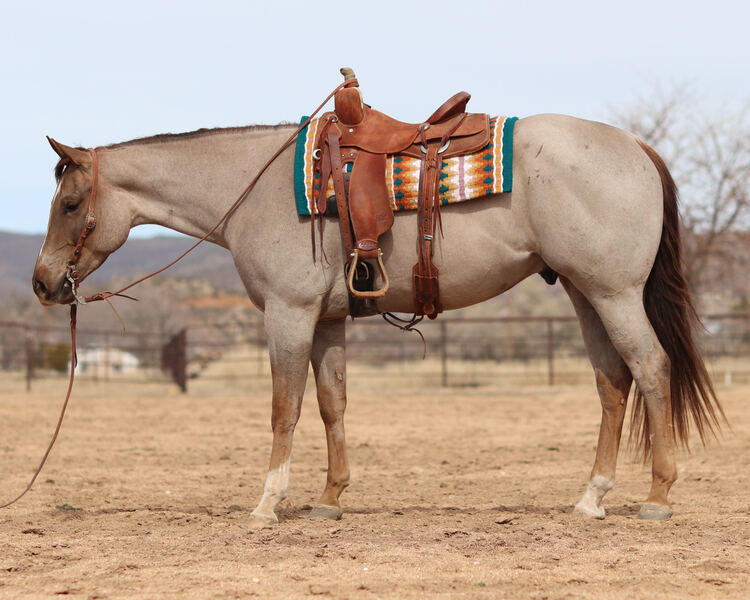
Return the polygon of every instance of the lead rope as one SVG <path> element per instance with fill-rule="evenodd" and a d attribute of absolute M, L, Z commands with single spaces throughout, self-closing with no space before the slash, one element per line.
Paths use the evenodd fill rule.
<path fill-rule="evenodd" d="M 114 309 L 108 298 L 115 296 L 124 296 L 123 292 L 171 267 L 191 252 L 216 231 L 246 198 L 249 193 L 263 174 L 309 123 L 310 121 L 341 88 L 357 85 L 357 79 L 352 79 L 338 85 L 282 145 L 264 165 L 250 183 L 212 229 L 178 257 L 163 267 L 139 279 L 115 292 L 99 292 L 85 298 L 81 304 L 104 300 Z M 68 274 L 74 296 L 77 301 L 70 305 L 71 349 L 71 360 L 70 377 L 67 392 L 53 436 L 39 465 L 26 488 L 15 498 L 9 502 L 0 505 L 0 509 L 10 506 L 19 500 L 30 490 L 41 471 L 52 449 L 60 431 L 72 390 L 74 381 L 75 367 L 77 361 L 76 348 L 77 304 L 79 302 L 77 273 L 73 263 L 73 268 Z M 89 219 L 87 214 L 87 224 L 76 246 L 79 255 L 87 234 L 94 226 L 88 226 Z M 93 193 L 90 202 L 91 207 L 95 198 L 96 186 L 93 182 L 92 187 Z M 98 169 L 94 169 L 94 183 L 98 175 Z M 95 164 L 96 160 L 95 150 L 91 150 Z M 119 317 L 115 309 L 115 314 Z M 93 221 L 95 225 L 95 216 Z"/>
<path fill-rule="evenodd" d="M 51 440 L 36 471 L 25 489 L 15 498 L 9 502 L 0 505 L 0 509 L 10 506 L 19 500 L 30 490 L 41 471 L 50 453 L 59 433 L 71 394 L 74 380 L 75 367 L 77 362 L 76 349 L 76 326 L 77 304 L 73 303 L 70 307 L 71 348 L 71 357 L 70 376 L 66 396 Z"/>

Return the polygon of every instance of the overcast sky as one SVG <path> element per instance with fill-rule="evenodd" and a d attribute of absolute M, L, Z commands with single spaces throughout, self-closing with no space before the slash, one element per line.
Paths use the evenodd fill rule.
<path fill-rule="evenodd" d="M 66 1 L 4 4 L 0 24 L 0 181 L 1 231 L 44 232 L 54 184 L 51 170 L 56 158 L 43 136 L 49 135 L 68 145 L 94 146 L 159 133 L 296 119 L 309 111 L 340 81 L 339 66 L 354 67 L 367 103 L 404 120 L 419 121 L 454 92 L 464 89 L 472 93 L 471 110 L 522 117 L 541 112 L 558 112 L 605 121 L 612 106 L 625 106 L 655 86 L 688 83 L 704 108 L 719 111 L 728 101 L 750 101 L 750 3 L 737 1 L 565 2 L 356 1 L 316 2 L 134 1 L 115 3 Z M 159 228 L 138 228 L 133 234 L 153 235 Z"/>

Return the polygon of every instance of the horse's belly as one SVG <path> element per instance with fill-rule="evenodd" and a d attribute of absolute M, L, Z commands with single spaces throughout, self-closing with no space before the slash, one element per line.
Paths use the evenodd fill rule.
<path fill-rule="evenodd" d="M 433 261 L 439 270 L 440 303 L 445 311 L 472 305 L 497 296 L 528 276 L 541 270 L 545 265 L 534 251 L 530 233 L 520 212 L 513 204 L 513 193 L 483 198 L 463 204 L 452 205 L 442 208 L 443 236 L 438 235 Z M 387 269 L 391 281 L 389 293 L 377 303 L 379 311 L 412 312 L 414 308 L 412 269 L 417 260 L 416 247 L 417 225 L 416 214 L 398 214 L 390 233 L 381 238 Z"/>

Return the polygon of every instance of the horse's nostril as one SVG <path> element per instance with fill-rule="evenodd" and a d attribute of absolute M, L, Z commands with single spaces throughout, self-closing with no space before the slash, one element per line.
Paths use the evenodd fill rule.
<path fill-rule="evenodd" d="M 35 279 L 34 281 L 34 285 L 38 293 L 43 295 L 47 295 L 48 290 L 45 284 L 40 280 L 39 279 Z"/>

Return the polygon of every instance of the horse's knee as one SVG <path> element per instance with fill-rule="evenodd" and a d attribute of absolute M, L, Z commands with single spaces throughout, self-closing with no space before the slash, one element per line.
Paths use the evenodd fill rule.
<path fill-rule="evenodd" d="M 272 430 L 275 435 L 281 435 L 292 434 L 294 431 L 299 418 L 297 414 L 296 416 L 272 417 Z"/>
<path fill-rule="evenodd" d="M 301 398 L 294 401 L 287 400 L 283 402 L 274 397 L 272 409 L 271 424 L 274 434 L 288 434 L 293 433 L 301 413 Z"/>
<path fill-rule="evenodd" d="M 341 422 L 344 418 L 347 402 L 346 394 L 344 388 L 332 388 L 322 385 L 318 387 L 318 400 L 320 415 L 327 428 Z"/>

